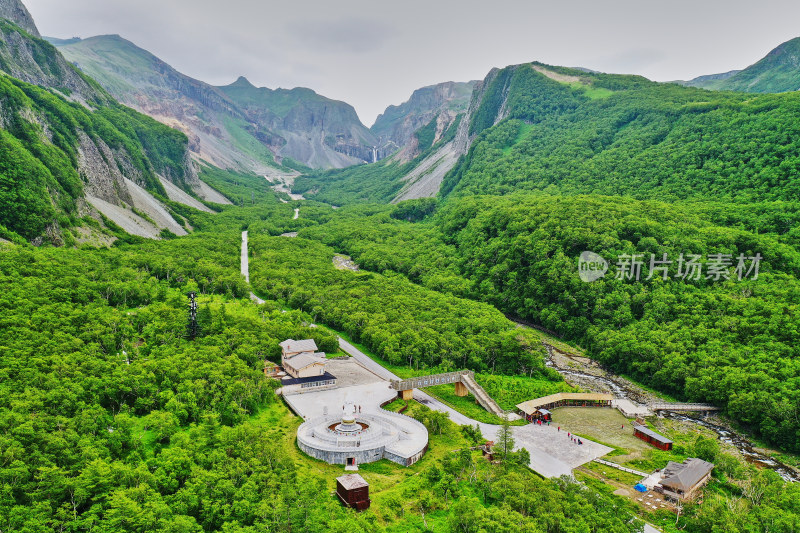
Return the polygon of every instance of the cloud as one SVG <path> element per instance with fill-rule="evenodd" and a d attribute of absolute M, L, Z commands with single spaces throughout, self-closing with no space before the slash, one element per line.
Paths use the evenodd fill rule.
<path fill-rule="evenodd" d="M 609 72 L 625 74 L 639 73 L 647 71 L 667 59 L 667 54 L 661 50 L 646 48 L 634 48 L 598 58 L 587 62 L 597 69 L 605 72 Z"/>
<path fill-rule="evenodd" d="M 339 18 L 335 20 L 299 20 L 291 22 L 287 27 L 287 32 L 297 47 L 306 49 L 315 53 L 326 54 L 346 53 L 359 55 L 371 53 L 384 47 L 398 33 L 395 28 L 384 22 L 358 16 L 347 18 Z"/>

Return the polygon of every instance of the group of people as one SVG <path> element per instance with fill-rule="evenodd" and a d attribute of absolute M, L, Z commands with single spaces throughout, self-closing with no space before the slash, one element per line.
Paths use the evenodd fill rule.
<path fill-rule="evenodd" d="M 567 435 L 570 440 L 574 443 L 578 445 L 582 445 L 583 444 L 582 440 L 575 435 L 574 435 L 567 431 Z M 560 432 L 560 426 L 558 426 L 556 431 Z M 549 421 L 548 424 L 549 426 Z"/>

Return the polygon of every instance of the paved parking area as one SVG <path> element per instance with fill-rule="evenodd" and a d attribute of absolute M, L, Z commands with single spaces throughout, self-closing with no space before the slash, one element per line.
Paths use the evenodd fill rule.
<path fill-rule="evenodd" d="M 383 382 L 383 379 L 361 365 L 352 357 L 347 359 L 331 359 L 326 362 L 326 371 L 337 377 L 337 387 L 343 388 L 379 382 Z"/>

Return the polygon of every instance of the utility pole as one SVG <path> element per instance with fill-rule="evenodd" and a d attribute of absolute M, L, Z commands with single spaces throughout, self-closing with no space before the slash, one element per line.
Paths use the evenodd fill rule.
<path fill-rule="evenodd" d="M 190 292 L 186 295 L 190 298 L 189 315 L 189 319 L 187 329 L 190 340 L 194 340 L 198 336 L 199 332 L 199 328 L 197 320 L 197 310 L 198 308 L 196 300 L 197 292 Z"/>

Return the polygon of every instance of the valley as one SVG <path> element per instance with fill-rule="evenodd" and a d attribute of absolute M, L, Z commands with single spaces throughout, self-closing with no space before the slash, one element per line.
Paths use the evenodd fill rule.
<path fill-rule="evenodd" d="M 118 34 L 66 39 L 44 37 L 20 0 L 0 0 L 0 391 L 0 532 L 317 532 L 556 533 L 796 532 L 800 529 L 800 108 L 797 38 L 783 43 L 749 68 L 677 82 L 527 61 L 491 68 L 477 81 L 426 81 L 366 126 L 353 105 L 310 89 L 249 80 L 291 80 L 295 68 L 324 83 L 324 69 L 303 48 L 326 38 L 324 26 L 292 26 L 279 61 L 272 51 L 243 47 L 229 58 L 236 66 L 274 63 L 268 71 L 238 75 L 223 67 L 214 84 L 190 76 L 192 61 L 167 63 L 168 45 L 154 46 L 163 59 Z M 404 68 L 380 50 L 395 34 L 359 19 L 317 53 L 331 63 L 348 53 L 372 79 L 351 84 L 352 95 L 375 92 L 381 71 Z M 345 466 L 369 487 L 357 511 L 336 491 Z M 441 62 L 446 50 L 429 35 L 425 54 Z M 286 347 L 297 339 L 314 350 L 296 350 L 296 368 Z M 226 31 L 204 33 L 225 49 Z"/>

